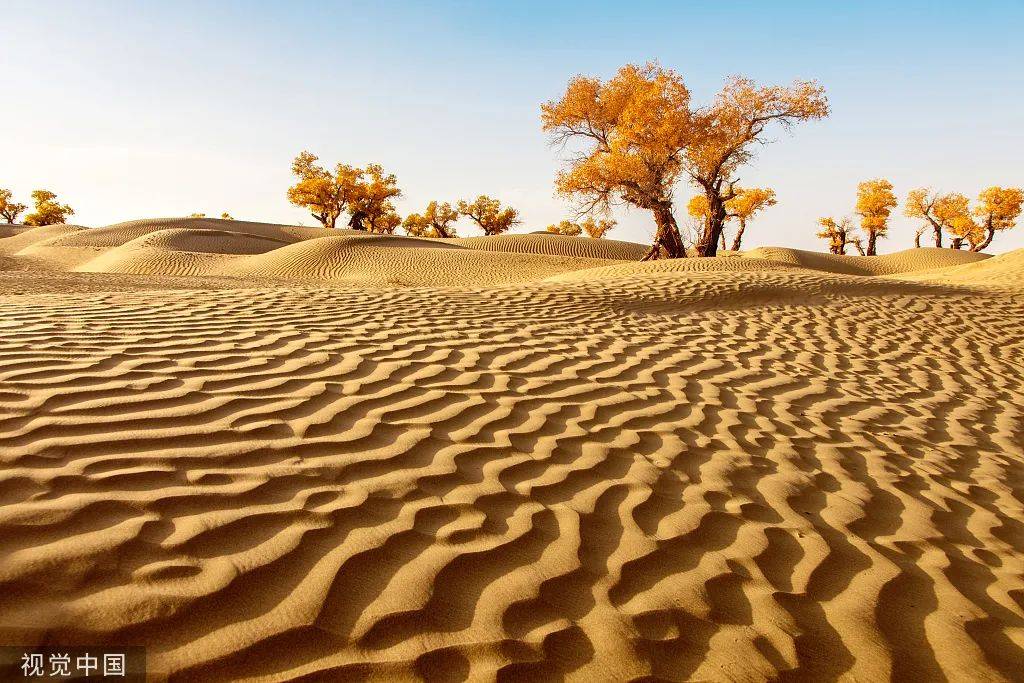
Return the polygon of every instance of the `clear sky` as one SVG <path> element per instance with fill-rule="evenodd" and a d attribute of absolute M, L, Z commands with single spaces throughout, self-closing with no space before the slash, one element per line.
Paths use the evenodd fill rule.
<path fill-rule="evenodd" d="M 378 162 L 397 175 L 405 196 L 397 203 L 401 214 L 421 209 L 426 202 L 489 194 L 520 208 L 528 232 L 569 216 L 571 204 L 553 195 L 552 179 L 560 161 L 540 130 L 539 105 L 560 94 L 574 73 L 609 77 L 625 62 L 657 61 L 682 73 L 697 102 L 709 101 L 728 75 L 744 74 L 764 83 L 787 83 L 796 78 L 817 78 L 827 89 L 834 113 L 828 119 L 798 126 L 791 137 L 782 131 L 739 176 L 743 184 L 775 187 L 780 202 L 750 226 L 747 247 L 768 243 L 822 249 L 814 234 L 817 216 L 850 214 L 857 181 L 880 176 L 891 179 L 900 197 L 921 184 L 973 195 L 989 184 L 1024 186 L 1024 1 L 962 2 L 499 2 L 66 2 L 7 0 L 1 58 L 4 102 L 0 107 L 0 184 L 25 202 L 34 188 L 51 188 L 78 210 L 74 222 L 92 227 L 135 218 L 229 212 L 236 218 L 311 225 L 314 219 L 286 201 L 291 158 L 307 148 L 329 164 Z M 654 231 L 650 215 L 624 211 L 612 237 L 646 241 Z M 911 246 L 914 226 L 900 215 L 880 252 Z M 996 251 L 1024 246 L 1024 224 L 992 245 Z M 691 188 L 681 184 L 676 195 L 680 220 Z"/>

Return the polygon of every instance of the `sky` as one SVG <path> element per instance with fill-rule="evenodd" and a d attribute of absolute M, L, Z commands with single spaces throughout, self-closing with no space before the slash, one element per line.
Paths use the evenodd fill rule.
<path fill-rule="evenodd" d="M 77 210 L 71 222 L 94 227 L 137 218 L 228 213 L 239 219 L 311 225 L 315 219 L 286 200 L 292 158 L 310 149 L 329 165 L 379 163 L 397 176 L 404 195 L 397 203 L 400 214 L 421 210 L 428 201 L 491 195 L 521 210 L 524 233 L 572 216 L 572 202 L 554 194 L 553 179 L 563 160 L 540 129 L 540 104 L 560 95 L 575 73 L 610 78 L 622 64 L 656 60 L 682 75 L 696 103 L 708 103 L 728 76 L 741 74 L 768 85 L 815 78 L 826 88 L 833 112 L 828 119 L 770 132 L 772 141 L 738 175 L 741 185 L 774 187 L 779 202 L 749 225 L 743 246 L 776 245 L 823 249 L 815 235 L 817 217 L 851 215 L 858 181 L 878 177 L 892 181 L 901 202 L 909 189 L 922 186 L 974 196 L 987 185 L 1024 186 L 1024 0 L 964 2 L 602 2 L 194 2 L 69 2 L 6 0 L 0 74 L 6 97 L 0 108 L 0 184 L 26 204 L 33 189 L 50 188 Z M 623 210 L 610 237 L 647 242 L 655 230 L 649 212 Z M 911 247 L 916 225 L 897 211 L 881 252 Z M 996 237 L 995 252 L 1024 246 L 1024 220 L 1018 229 Z M 676 191 L 677 215 L 682 223 L 692 188 L 681 182 Z M 460 234 L 479 234 L 463 223 Z"/>

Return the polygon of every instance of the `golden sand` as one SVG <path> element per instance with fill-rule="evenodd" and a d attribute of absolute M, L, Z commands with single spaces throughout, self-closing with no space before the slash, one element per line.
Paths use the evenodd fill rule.
<path fill-rule="evenodd" d="M 180 680 L 279 680 L 307 675 L 328 680 L 628 680 L 1021 680 L 1024 649 L 1024 250 L 994 257 L 930 248 L 859 259 L 770 247 L 713 259 L 635 263 L 644 245 L 542 234 L 429 241 L 213 219 L 139 221 L 96 230 L 67 226 L 5 231 L 0 241 L 0 642 L 147 646 L 151 671 Z"/>

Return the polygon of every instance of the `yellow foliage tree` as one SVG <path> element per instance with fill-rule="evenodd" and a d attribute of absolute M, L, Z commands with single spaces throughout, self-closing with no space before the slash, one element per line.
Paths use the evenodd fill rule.
<path fill-rule="evenodd" d="M 927 223 L 915 234 L 915 247 L 920 247 L 920 237 L 929 227 L 933 230 L 934 242 L 935 247 L 942 247 L 942 230 L 949 227 L 935 212 L 945 196 L 934 192 L 927 188 L 917 188 L 909 192 L 904 205 L 904 215 L 913 219 L 923 219 Z"/>
<path fill-rule="evenodd" d="M 577 223 L 567 220 L 563 220 L 557 224 L 552 224 L 547 227 L 547 232 L 552 233 L 571 236 L 579 236 L 582 232 L 582 227 Z"/>
<path fill-rule="evenodd" d="M 735 196 L 732 177 L 739 166 L 753 158 L 753 142 L 762 141 L 767 126 L 775 121 L 787 127 L 798 121 L 827 116 L 828 108 L 823 89 L 813 82 L 799 82 L 790 87 L 758 87 L 750 80 L 738 78 L 729 81 L 712 105 L 694 110 L 690 105 L 690 93 L 678 73 L 651 62 L 644 66 L 626 65 L 609 81 L 580 76 L 571 79 L 562 98 L 542 104 L 543 128 L 557 145 L 581 141 L 586 149 L 574 157 L 556 179 L 557 192 L 582 200 L 584 212 L 623 202 L 652 212 L 657 228 L 654 243 L 643 259 L 658 258 L 663 250 L 670 258 L 687 255 L 673 212 L 674 187 L 683 172 L 701 188 L 708 201 L 708 209 L 696 250 L 702 256 L 714 256 L 726 216 L 724 204 Z"/>
<path fill-rule="evenodd" d="M 767 188 L 738 188 L 734 189 L 734 196 L 725 202 L 726 214 L 726 222 L 735 218 L 739 225 L 731 246 L 731 251 L 739 251 L 748 221 L 757 213 L 777 203 L 774 190 Z M 687 208 L 690 216 L 699 220 L 702 224 L 706 224 L 709 211 L 709 202 L 706 195 L 699 194 L 691 198 Z M 726 235 L 724 229 L 720 233 L 720 248 L 724 250 L 726 246 Z"/>
<path fill-rule="evenodd" d="M 25 204 L 13 202 L 13 195 L 11 191 L 7 189 L 0 189 L 0 216 L 6 220 L 8 224 L 12 224 L 16 221 L 18 216 L 27 208 Z"/>
<path fill-rule="evenodd" d="M 471 202 L 465 201 L 459 201 L 457 207 L 459 213 L 468 217 L 480 226 L 486 235 L 497 235 L 508 231 L 512 226 L 520 223 L 518 211 L 510 207 L 502 208 L 499 200 L 491 198 L 485 195 L 481 195 Z"/>
<path fill-rule="evenodd" d="M 584 143 L 588 150 L 575 157 L 557 177 L 556 188 L 560 194 L 580 199 L 585 213 L 598 209 L 607 210 L 614 204 L 625 203 L 652 212 L 657 228 L 654 243 L 646 258 L 656 258 L 663 247 L 671 258 L 687 255 L 673 213 L 673 190 L 682 169 L 682 154 L 691 139 L 690 95 L 681 76 L 650 62 L 646 66 L 626 65 L 607 83 L 595 78 L 578 76 L 571 79 L 562 98 L 542 104 L 543 130 L 549 133 L 554 144 Z"/>
<path fill-rule="evenodd" d="M 864 255 L 864 251 L 861 239 L 855 235 L 855 228 L 851 219 L 846 217 L 837 220 L 832 217 L 824 217 L 817 220 L 822 229 L 816 235 L 829 241 L 829 253 L 840 255 L 845 255 L 847 245 L 853 245 L 857 250 L 859 254 Z"/>
<path fill-rule="evenodd" d="M 316 163 L 318 157 L 305 150 L 292 162 L 292 173 L 298 178 L 298 182 L 287 190 L 288 200 L 294 205 L 308 209 L 313 217 L 326 227 L 335 229 L 338 217 L 349 207 L 357 192 L 357 184 L 362 172 L 354 167 L 338 163 L 333 173 Z"/>
<path fill-rule="evenodd" d="M 380 164 L 370 164 L 364 169 L 358 170 L 353 195 L 350 199 L 348 209 L 351 215 L 349 226 L 357 230 L 366 230 L 377 233 L 391 234 L 402 223 L 391 200 L 401 196 L 401 191 L 397 186 L 397 180 L 395 174 L 386 174 Z"/>
<path fill-rule="evenodd" d="M 749 189 L 736 189 L 736 195 L 727 203 L 729 214 L 737 220 L 739 226 L 731 246 L 731 251 L 739 251 L 747 223 L 754 215 L 767 208 L 774 206 L 777 202 L 774 190 L 767 188 L 751 188 Z"/>
<path fill-rule="evenodd" d="M 39 226 L 65 223 L 68 217 L 74 214 L 74 210 L 69 205 L 57 203 L 57 194 L 47 190 L 34 190 L 31 195 L 35 205 L 34 212 L 26 216 L 25 225 Z"/>
<path fill-rule="evenodd" d="M 736 77 L 728 81 L 711 106 L 694 111 L 693 122 L 695 131 L 692 143 L 685 149 L 685 164 L 688 174 L 704 193 L 709 205 L 703 228 L 695 249 L 702 256 L 715 256 L 728 212 L 727 203 L 738 195 L 734 176 L 739 167 L 753 159 L 756 143 L 764 143 L 767 127 L 774 123 L 788 130 L 798 122 L 825 118 L 830 111 L 823 87 L 812 81 L 798 81 L 789 86 L 759 86 L 749 79 Z"/>
<path fill-rule="evenodd" d="M 977 204 L 972 211 L 967 197 L 959 193 L 937 194 L 926 188 L 919 188 L 909 192 L 905 205 L 904 214 L 912 218 L 924 219 L 933 230 L 935 247 L 941 247 L 943 230 L 951 234 L 951 249 L 961 249 L 965 243 L 970 245 L 971 251 L 981 251 L 990 245 L 997 231 L 1013 228 L 1021 212 L 1024 193 L 1020 188 L 1005 188 L 993 186 L 982 191 L 979 195 Z"/>
<path fill-rule="evenodd" d="M 193 213 L 188 216 L 190 218 L 206 218 L 206 213 L 196 212 L 198 213 Z M 220 219 L 225 220 L 234 220 L 232 216 L 227 212 L 223 212 L 220 217 Z"/>
<path fill-rule="evenodd" d="M 876 255 L 877 239 L 886 236 L 888 227 L 888 220 L 893 208 L 897 206 L 897 201 L 893 191 L 893 185 L 886 179 L 874 179 L 862 182 L 858 186 L 857 198 L 855 211 L 861 218 L 861 227 L 867 236 L 867 247 L 866 254 L 870 256 Z"/>
<path fill-rule="evenodd" d="M 974 220 L 970 215 L 965 213 L 957 216 L 950 221 L 950 225 L 951 239 L 950 248 L 958 250 L 963 248 L 966 242 L 970 247 L 971 251 L 977 251 L 979 246 L 985 240 L 985 232 Z"/>
<path fill-rule="evenodd" d="M 587 216 L 581 222 L 576 222 L 568 220 L 564 220 L 559 223 L 548 226 L 547 231 L 553 233 L 574 236 L 578 236 L 585 233 L 588 237 L 598 239 L 602 238 L 618 223 L 612 219 L 596 219 L 592 216 Z"/>
<path fill-rule="evenodd" d="M 457 237 L 454 227 L 449 227 L 458 220 L 459 214 L 448 202 L 440 203 L 432 200 L 427 206 L 425 211 L 421 214 L 414 213 L 407 216 L 403 222 L 403 226 L 409 235 L 418 237 L 441 238 Z"/>
<path fill-rule="evenodd" d="M 582 230 L 588 237 L 597 239 L 604 238 L 608 232 L 616 226 L 617 222 L 613 219 L 596 219 L 592 216 L 588 216 L 579 224 Z"/>
<path fill-rule="evenodd" d="M 978 228 L 982 236 L 980 240 L 972 242 L 972 251 L 981 251 L 990 245 L 996 231 L 1009 229 L 1013 227 L 1021 213 L 1024 196 L 1024 191 L 1020 188 L 1004 188 L 997 186 L 993 186 L 984 190 L 979 194 L 978 203 L 974 210 L 974 215 L 979 219 Z"/>

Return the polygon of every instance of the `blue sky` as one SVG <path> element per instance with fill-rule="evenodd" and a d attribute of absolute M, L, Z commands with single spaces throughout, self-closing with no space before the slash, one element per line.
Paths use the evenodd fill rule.
<path fill-rule="evenodd" d="M 973 195 L 989 184 L 1024 186 L 1024 2 L 867 2 L 589 3 L 61 2 L 5 2 L 4 103 L 0 108 L 0 184 L 24 199 L 36 187 L 51 188 L 78 210 L 75 222 L 93 226 L 137 218 L 228 211 L 237 218 L 312 225 L 312 218 L 286 201 L 290 160 L 306 148 L 330 164 L 379 162 L 397 175 L 406 195 L 398 202 L 401 214 L 420 209 L 430 199 L 453 200 L 486 192 L 518 207 L 526 220 L 521 231 L 536 230 L 570 215 L 570 203 L 553 195 L 552 181 L 560 161 L 540 130 L 539 105 L 561 92 L 576 72 L 607 77 L 624 63 L 656 59 L 682 74 L 698 103 L 709 100 L 729 75 L 742 74 L 768 84 L 814 77 L 826 87 L 834 110 L 830 118 L 781 132 L 739 176 L 743 184 L 775 187 L 780 201 L 748 228 L 749 246 L 769 243 L 821 249 L 813 234 L 817 216 L 850 214 L 857 181 L 880 176 L 890 178 L 900 196 L 922 184 Z M 654 229 L 644 212 L 622 212 L 613 237 L 646 241 Z M 882 251 L 911 246 L 914 225 L 899 216 Z M 1024 224 L 992 245 L 997 251 L 1024 246 Z M 691 189 L 683 183 L 677 192 L 680 219 Z"/>

